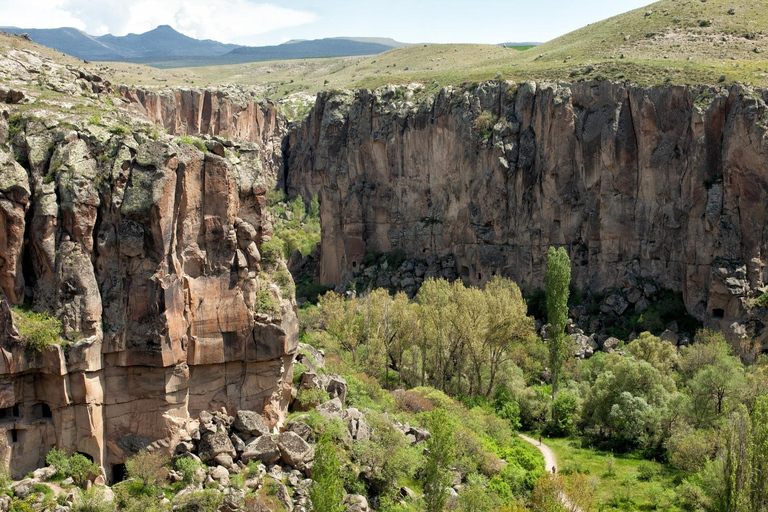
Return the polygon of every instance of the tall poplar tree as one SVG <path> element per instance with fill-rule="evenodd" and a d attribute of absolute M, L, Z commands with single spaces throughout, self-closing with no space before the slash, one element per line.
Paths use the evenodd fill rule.
<path fill-rule="evenodd" d="M 556 392 L 561 370 L 567 355 L 569 345 L 565 329 L 568 316 L 568 307 L 569 289 L 571 277 L 571 269 L 569 256 L 564 248 L 557 249 L 550 247 L 548 251 L 545 284 L 547 311 L 547 320 L 550 325 L 547 343 L 549 351 L 549 363 L 552 376 L 552 394 L 553 398 Z"/>

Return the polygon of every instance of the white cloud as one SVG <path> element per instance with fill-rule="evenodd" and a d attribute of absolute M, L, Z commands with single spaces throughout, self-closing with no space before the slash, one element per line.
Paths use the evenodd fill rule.
<path fill-rule="evenodd" d="M 63 7 L 67 0 L 38 0 L 30 1 L 8 0 L 0 0 L 0 26 L 13 26 L 21 28 L 43 28 L 74 27 L 80 29 L 85 29 L 85 23 Z"/>
<path fill-rule="evenodd" d="M 317 17 L 311 12 L 289 9 L 266 3 L 256 3 L 246 0 L 33 0 L 0 0 L 1 25 L 12 25 L 28 28 L 48 28 L 66 26 L 74 26 L 94 35 L 109 33 L 116 35 L 147 32 L 159 25 L 170 25 L 186 35 L 200 39 L 212 39 L 224 42 L 247 44 L 259 34 L 313 22 Z"/>

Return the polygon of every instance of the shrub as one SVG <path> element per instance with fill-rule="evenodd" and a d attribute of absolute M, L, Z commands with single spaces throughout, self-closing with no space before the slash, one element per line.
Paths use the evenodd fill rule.
<path fill-rule="evenodd" d="M 275 264 L 283 257 L 284 251 L 284 243 L 278 236 L 273 236 L 270 240 L 263 242 L 261 246 L 260 251 L 262 257 L 262 261 L 269 264 Z"/>
<path fill-rule="evenodd" d="M 93 125 L 98 126 L 102 125 L 102 118 L 99 114 L 94 114 L 87 121 L 89 125 Z"/>
<path fill-rule="evenodd" d="M 74 482 L 79 486 L 83 486 L 91 473 L 96 473 L 100 470 L 98 466 L 83 455 L 78 453 L 75 453 L 69 458 L 68 465 L 67 475 L 73 478 Z"/>
<path fill-rule="evenodd" d="M 107 499 L 102 487 L 94 486 L 87 490 L 79 490 L 76 494 L 72 505 L 70 509 L 71 512 L 113 512 L 116 507 Z"/>
<path fill-rule="evenodd" d="M 319 388 L 311 388 L 309 389 L 303 388 L 299 390 L 296 399 L 303 407 L 324 403 L 331 399 L 328 392 Z"/>
<path fill-rule="evenodd" d="M 655 466 L 652 462 L 646 461 L 641 461 L 639 464 L 637 469 L 638 473 L 638 480 L 647 482 L 652 480 L 657 474 L 657 470 Z"/>
<path fill-rule="evenodd" d="M 196 137 L 186 135 L 179 137 L 178 142 L 182 144 L 190 145 L 195 147 L 202 152 L 207 152 L 207 148 L 205 145 L 204 141 Z"/>
<path fill-rule="evenodd" d="M 414 414 L 419 413 L 432 411 L 434 407 L 431 402 L 427 400 L 424 396 L 416 392 L 399 389 L 394 391 L 392 395 L 394 399 L 396 407 L 400 410 Z"/>
<path fill-rule="evenodd" d="M 486 110 L 481 113 L 475 120 L 475 129 L 481 139 L 489 139 L 492 135 L 494 126 L 498 120 L 491 112 Z"/>
<path fill-rule="evenodd" d="M 212 489 L 206 489 L 199 491 L 195 491 L 177 498 L 174 503 L 174 510 L 181 512 L 216 512 L 223 502 L 223 495 L 217 491 Z"/>
<path fill-rule="evenodd" d="M 49 452 L 46 457 L 46 463 L 50 466 L 54 467 L 58 474 L 64 475 L 68 472 L 69 466 L 69 459 L 66 452 L 64 450 L 60 450 L 56 448 L 52 448 Z"/>
<path fill-rule="evenodd" d="M 46 348 L 61 341 L 60 335 L 62 331 L 61 322 L 47 313 L 36 313 L 29 310 L 17 308 L 12 309 L 13 322 L 16 327 L 23 342 L 28 349 L 35 352 L 41 352 Z"/>
<path fill-rule="evenodd" d="M 130 128 L 124 125 L 116 124 L 117 125 L 113 125 L 107 130 L 112 134 L 121 136 L 130 133 Z"/>
<path fill-rule="evenodd" d="M 167 458 L 159 451 L 149 452 L 145 450 L 141 451 L 129 459 L 125 463 L 128 476 L 141 481 L 144 487 L 150 487 L 155 485 L 162 480 L 162 470 L 167 462 Z"/>
<path fill-rule="evenodd" d="M 270 291 L 266 288 L 258 291 L 256 295 L 256 304 L 255 304 L 257 311 L 272 315 L 278 315 L 280 312 L 280 306 L 278 301 Z"/>
<path fill-rule="evenodd" d="M 179 457 L 174 463 L 176 470 L 182 475 L 184 484 L 188 485 L 191 483 L 200 483 L 195 481 L 195 474 L 198 468 L 203 468 L 203 464 L 190 457 Z"/>

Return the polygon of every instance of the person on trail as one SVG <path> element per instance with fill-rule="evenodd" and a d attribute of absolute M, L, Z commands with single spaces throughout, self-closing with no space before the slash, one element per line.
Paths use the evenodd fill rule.
<path fill-rule="evenodd" d="M 538 441 L 539 439 L 539 446 L 543 445 L 542 444 L 542 437 L 540 434 Z"/>
<path fill-rule="evenodd" d="M 555 474 L 556 474 L 556 466 L 553 465 L 552 468 L 552 473 Z"/>

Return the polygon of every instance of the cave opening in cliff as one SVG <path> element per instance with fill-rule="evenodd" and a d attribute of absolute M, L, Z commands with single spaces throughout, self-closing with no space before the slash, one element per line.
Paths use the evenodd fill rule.
<path fill-rule="evenodd" d="M 20 435 L 19 430 L 14 428 L 10 430 L 11 442 L 12 443 L 18 443 L 20 440 Z"/>
<path fill-rule="evenodd" d="M 712 310 L 712 316 L 716 319 L 723 319 L 725 315 L 725 313 L 724 309 L 717 308 Z"/>
<path fill-rule="evenodd" d="M 111 480 L 110 485 L 114 485 L 120 482 L 125 480 L 127 475 L 126 468 L 125 464 L 112 464 Z"/>
<path fill-rule="evenodd" d="M 0 408 L 0 419 L 11 418 L 19 418 L 19 408 L 18 403 L 10 407 Z"/>
<path fill-rule="evenodd" d="M 462 266 L 460 270 L 460 276 L 463 278 L 468 278 L 470 274 L 470 271 L 468 267 L 466 266 Z"/>
<path fill-rule="evenodd" d="M 94 462 L 94 457 L 86 453 L 80 452 L 74 452 L 81 455 L 87 459 L 91 462 Z"/>
<path fill-rule="evenodd" d="M 41 418 L 45 419 L 48 418 L 52 418 L 52 412 L 51 408 L 48 404 L 44 403 L 39 403 L 34 405 L 33 412 L 35 418 Z"/>

